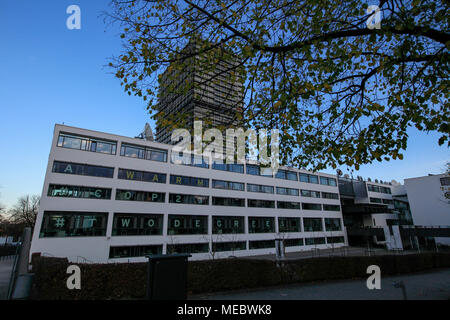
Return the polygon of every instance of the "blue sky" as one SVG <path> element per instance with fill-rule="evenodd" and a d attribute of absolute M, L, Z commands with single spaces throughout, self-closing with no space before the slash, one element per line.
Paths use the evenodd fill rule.
<path fill-rule="evenodd" d="M 145 103 L 140 99 L 126 94 L 107 66 L 108 58 L 119 53 L 122 45 L 119 36 L 119 29 L 105 25 L 100 13 L 108 8 L 110 0 L 70 1 L 0 0 L 0 32 L 3 44 L 0 53 L 0 151 L 0 203 L 12 206 L 20 195 L 41 193 L 47 164 L 54 124 L 59 123 L 127 136 L 135 136 L 143 129 L 145 122 L 150 122 Z M 448 147 L 439 147 L 437 143 L 438 135 L 421 133 L 412 128 L 405 159 L 362 166 L 354 175 L 381 179 L 402 181 L 406 178 L 441 172 L 446 161 L 450 160 L 450 153 Z M 66 8 L 74 3 L 81 8 L 81 30 L 68 30 L 66 26 L 67 15 Z M 326 171 L 334 174 L 334 169 Z"/>

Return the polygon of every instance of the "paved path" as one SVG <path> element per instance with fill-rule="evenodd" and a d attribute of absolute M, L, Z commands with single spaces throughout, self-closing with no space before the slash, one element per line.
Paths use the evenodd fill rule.
<path fill-rule="evenodd" d="M 9 282 L 12 269 L 14 261 L 14 257 L 10 257 L 6 258 L 1 258 L 0 261 L 0 300 L 5 300 L 7 295 Z"/>
<path fill-rule="evenodd" d="M 197 295 L 189 297 L 192 300 L 399 300 L 403 299 L 402 289 L 393 287 L 393 282 L 402 280 L 405 284 L 407 296 L 408 300 L 418 299 L 423 300 L 450 300 L 450 269 L 436 269 L 429 272 L 411 274 L 407 275 L 381 277 L 381 290 L 368 290 L 366 286 L 366 279 L 341 281 L 325 282 L 292 285 L 243 292 L 225 293 L 206 295 Z"/>

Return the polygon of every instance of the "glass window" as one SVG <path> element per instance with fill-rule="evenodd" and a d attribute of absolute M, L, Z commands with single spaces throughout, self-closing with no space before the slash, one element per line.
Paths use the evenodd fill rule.
<path fill-rule="evenodd" d="M 275 246 L 275 240 L 259 240 L 255 241 L 249 241 L 249 249 L 257 249 L 270 248 L 274 248 Z"/>
<path fill-rule="evenodd" d="M 287 247 L 299 246 L 303 246 L 304 244 L 303 238 L 298 238 L 296 239 L 285 239 L 284 242 L 284 246 Z"/>
<path fill-rule="evenodd" d="M 159 214 L 155 215 L 155 214 L 150 215 L 148 214 L 133 214 L 115 213 L 113 223 L 112 234 L 113 236 L 130 235 L 162 235 L 163 225 L 163 215 Z"/>
<path fill-rule="evenodd" d="M 248 205 L 248 207 L 254 207 L 271 208 L 275 208 L 275 201 L 269 200 L 261 200 L 251 199 L 247 199 Z"/>
<path fill-rule="evenodd" d="M 277 208 L 280 209 L 300 209 L 300 203 L 298 202 L 293 202 L 281 201 L 277 201 Z"/>
<path fill-rule="evenodd" d="M 212 244 L 212 248 L 213 252 L 222 252 L 229 251 L 246 250 L 246 241 L 236 241 L 234 242 L 213 242 Z"/>
<path fill-rule="evenodd" d="M 252 175 L 260 175 L 260 167 L 256 165 L 252 165 L 248 164 L 246 166 L 246 173 Z"/>
<path fill-rule="evenodd" d="M 301 232 L 300 219 L 301 218 L 289 218 L 279 217 L 278 220 L 278 224 L 279 232 Z"/>
<path fill-rule="evenodd" d="M 319 183 L 318 178 L 318 177 L 313 175 L 309 175 L 309 182 L 312 183 L 317 184 Z"/>
<path fill-rule="evenodd" d="M 97 139 L 81 136 L 69 134 L 60 133 L 58 140 L 57 146 L 60 147 L 81 150 L 85 151 L 98 152 L 108 154 L 115 154 L 116 150 L 116 142 L 110 141 L 105 141 Z"/>
<path fill-rule="evenodd" d="M 275 232 L 274 219 L 273 217 L 248 217 L 248 232 L 251 233 L 271 233 Z"/>
<path fill-rule="evenodd" d="M 339 199 L 339 194 L 335 193 L 322 192 L 321 195 L 322 193 L 322 198 L 329 199 Z"/>
<path fill-rule="evenodd" d="M 327 238 L 327 243 L 329 244 L 340 243 L 344 243 L 345 241 L 343 236 L 340 236 L 336 237 L 327 237 L 326 240 Z"/>
<path fill-rule="evenodd" d="M 269 186 L 252 184 L 247 184 L 247 191 L 252 192 L 270 193 L 274 193 L 274 188 L 273 186 Z"/>
<path fill-rule="evenodd" d="M 316 245 L 325 244 L 325 238 L 323 237 L 318 237 L 314 238 L 306 238 L 305 241 L 305 245 Z"/>
<path fill-rule="evenodd" d="M 302 203 L 302 209 L 305 210 L 321 210 L 321 204 L 309 203 Z"/>
<path fill-rule="evenodd" d="M 212 168 L 216 170 L 226 171 L 240 173 L 244 173 L 244 165 L 242 164 L 230 164 L 213 162 L 213 164 Z"/>
<path fill-rule="evenodd" d="M 130 169 L 124 169 L 120 168 L 118 174 L 118 179 L 132 180 L 149 182 L 158 183 L 165 183 L 166 181 L 166 174 L 157 173 L 153 172 L 138 171 Z"/>
<path fill-rule="evenodd" d="M 167 150 L 162 150 L 149 147 L 145 147 L 125 144 L 126 143 L 122 143 L 121 147 L 121 151 L 120 155 L 127 157 L 143 159 L 156 161 L 163 162 L 167 162 Z"/>
<path fill-rule="evenodd" d="M 168 235 L 176 235 L 199 234 L 208 234 L 208 216 L 188 215 L 168 215 Z"/>
<path fill-rule="evenodd" d="M 301 190 L 301 194 L 303 197 L 307 197 L 320 198 L 320 192 L 316 191 L 308 190 Z"/>
<path fill-rule="evenodd" d="M 204 187 L 208 188 L 209 186 L 209 179 L 204 178 L 192 177 L 176 175 L 170 175 L 170 183 L 173 184 L 183 185 L 190 186 L 200 187 Z"/>
<path fill-rule="evenodd" d="M 303 218 L 303 224 L 305 233 L 306 232 L 310 232 L 323 231 L 322 220 L 321 218 Z"/>
<path fill-rule="evenodd" d="M 111 189 L 109 188 L 88 187 L 84 186 L 60 185 L 49 184 L 48 196 L 53 197 L 63 197 L 76 198 L 99 199 L 111 199 Z"/>
<path fill-rule="evenodd" d="M 184 194 L 175 194 L 171 193 L 169 196 L 169 203 L 190 204 L 205 205 L 209 205 L 209 196 L 194 195 Z"/>
<path fill-rule="evenodd" d="M 162 245 L 146 245 L 142 246 L 111 246 L 109 256 L 110 259 L 119 258 L 146 257 L 144 256 L 151 255 L 162 254 Z"/>
<path fill-rule="evenodd" d="M 326 231 L 342 231 L 341 222 L 342 221 L 338 218 L 325 218 L 325 225 Z"/>
<path fill-rule="evenodd" d="M 105 236 L 106 234 L 107 221 L 108 213 L 74 212 L 67 212 L 45 211 L 43 217 L 40 233 L 40 237 L 73 237 L 78 236 L 82 237 L 95 236 Z"/>
<path fill-rule="evenodd" d="M 234 198 L 218 197 L 214 197 L 213 195 L 212 200 L 212 204 L 216 206 L 230 206 L 245 207 L 245 199 L 241 198 Z"/>
<path fill-rule="evenodd" d="M 96 166 L 83 164 L 64 162 L 58 161 L 54 161 L 53 165 L 52 172 L 60 173 L 91 176 L 102 177 L 113 178 L 114 168 Z"/>
<path fill-rule="evenodd" d="M 191 244 L 168 244 L 167 247 L 167 254 L 185 253 L 189 254 L 198 253 L 204 253 L 209 252 L 209 243 L 195 243 Z"/>
<path fill-rule="evenodd" d="M 335 205 L 323 204 L 323 210 L 326 211 L 340 211 L 340 205 Z"/>
<path fill-rule="evenodd" d="M 153 202 L 165 202 L 165 193 L 155 192 L 139 191 L 131 190 L 127 190 L 117 189 L 116 192 L 116 200 L 140 201 Z"/>
<path fill-rule="evenodd" d="M 382 199 L 380 198 L 374 198 L 370 197 L 370 202 L 377 203 L 382 203 Z"/>
<path fill-rule="evenodd" d="M 446 186 L 450 185 L 450 177 L 442 177 L 444 178 L 440 178 L 440 182 L 441 186 Z M 389 190 L 390 192 L 390 189 Z"/>
<path fill-rule="evenodd" d="M 240 216 L 241 217 L 235 216 L 212 216 L 212 234 L 230 234 L 245 233 L 244 224 L 244 217 Z"/>

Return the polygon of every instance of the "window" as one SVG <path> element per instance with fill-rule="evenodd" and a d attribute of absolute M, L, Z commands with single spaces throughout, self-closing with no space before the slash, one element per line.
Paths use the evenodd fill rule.
<path fill-rule="evenodd" d="M 273 177 L 272 170 L 272 168 L 268 167 L 261 167 L 258 165 L 247 164 L 246 167 L 246 173 L 252 175 L 258 175 L 262 176 Z"/>
<path fill-rule="evenodd" d="M 241 198 L 235 198 L 217 197 L 212 197 L 212 204 L 216 206 L 228 206 L 245 207 L 245 199 Z"/>
<path fill-rule="evenodd" d="M 114 141 L 109 141 L 92 138 L 76 135 L 70 134 L 60 133 L 58 139 L 57 146 L 60 147 L 80 150 L 84 151 L 88 151 L 116 155 L 116 146 L 118 144 Z"/>
<path fill-rule="evenodd" d="M 125 258 L 140 257 L 144 257 L 150 255 L 162 254 L 162 245 L 145 245 L 143 246 L 121 246 L 115 247 L 111 246 L 109 256 L 110 259 L 117 258 Z"/>
<path fill-rule="evenodd" d="M 81 175 L 89 176 L 102 177 L 113 178 L 114 168 L 83 164 L 66 162 L 58 161 L 54 161 L 52 169 L 52 172 L 59 173 Z"/>
<path fill-rule="evenodd" d="M 155 148 L 138 146 L 122 143 L 120 155 L 127 157 L 143 159 L 156 161 L 163 162 L 167 162 L 167 150 L 157 149 Z"/>
<path fill-rule="evenodd" d="M 216 170 L 220 170 L 225 171 L 240 173 L 244 173 L 244 165 L 242 164 L 233 164 L 219 163 L 213 162 L 213 164 L 212 168 Z"/>
<path fill-rule="evenodd" d="M 213 252 L 235 251 L 238 250 L 246 250 L 246 241 L 236 241 L 234 242 L 213 242 L 212 244 L 212 248 Z"/>
<path fill-rule="evenodd" d="M 317 184 L 319 183 L 318 176 L 303 173 L 299 173 L 300 181 L 301 182 L 312 183 Z"/>
<path fill-rule="evenodd" d="M 209 179 L 203 178 L 192 177 L 176 175 L 170 175 L 170 183 L 173 184 L 184 185 L 188 186 L 203 187 L 209 187 Z"/>
<path fill-rule="evenodd" d="M 158 215 L 140 214 L 135 214 L 115 213 L 114 216 L 112 231 L 112 236 L 131 235 L 162 235 L 163 221 L 163 215 L 159 214 Z"/>
<path fill-rule="evenodd" d="M 78 236 L 82 237 L 93 236 L 105 236 L 106 234 L 107 221 L 108 213 L 74 212 L 67 212 L 45 211 L 42 222 L 40 233 L 40 237 L 74 237 Z"/>
<path fill-rule="evenodd" d="M 219 180 L 212 180 L 212 187 L 218 189 L 234 190 L 239 191 L 244 191 L 244 183 L 235 182 Z"/>
<path fill-rule="evenodd" d="M 298 196 L 299 196 L 299 191 L 298 189 L 288 188 L 280 187 L 276 187 L 277 194 L 283 195 Z"/>
<path fill-rule="evenodd" d="M 261 185 L 251 184 L 247 184 L 247 191 L 252 192 L 269 193 L 274 193 L 274 187 L 272 186 Z"/>
<path fill-rule="evenodd" d="M 274 219 L 273 217 L 248 217 L 248 232 L 251 233 L 271 233 L 275 232 Z"/>
<path fill-rule="evenodd" d="M 325 218 L 325 225 L 326 231 L 342 231 L 341 222 L 342 221 L 338 218 Z"/>
<path fill-rule="evenodd" d="M 368 184 L 367 187 L 368 191 L 380 193 L 391 194 L 391 189 L 389 187 L 385 187 L 379 186 Z"/>
<path fill-rule="evenodd" d="M 305 190 L 301 190 L 301 194 L 303 197 L 307 197 L 320 198 L 320 193 L 319 191 Z"/>
<path fill-rule="evenodd" d="M 320 177 L 320 184 L 325 185 L 333 186 L 337 186 L 336 179 L 327 177 Z"/>
<path fill-rule="evenodd" d="M 392 205 L 394 204 L 393 200 L 389 199 L 382 199 L 382 203 L 385 204 Z"/>
<path fill-rule="evenodd" d="M 172 194 L 172 192 L 169 196 L 169 202 L 171 203 L 188 204 L 209 205 L 209 196 L 194 195 L 182 194 Z"/>
<path fill-rule="evenodd" d="M 304 231 L 307 232 L 323 231 L 322 220 L 321 218 L 303 218 L 303 221 Z"/>
<path fill-rule="evenodd" d="M 335 205 L 323 204 L 323 210 L 326 211 L 340 211 L 340 205 Z"/>
<path fill-rule="evenodd" d="M 249 249 L 257 249 L 270 248 L 274 248 L 275 246 L 275 240 L 260 240 L 256 241 L 249 241 Z"/>
<path fill-rule="evenodd" d="M 176 153 L 172 152 L 171 163 L 179 162 L 177 164 L 192 166 L 203 168 L 209 168 L 208 160 L 207 158 L 205 162 L 204 156 L 191 154 L 192 155 L 183 156 L 183 155 L 182 151 L 177 158 Z"/>
<path fill-rule="evenodd" d="M 321 195 L 322 193 L 322 198 L 327 199 L 339 199 L 339 194 L 335 193 L 322 192 Z"/>
<path fill-rule="evenodd" d="M 293 202 L 281 201 L 277 201 L 277 208 L 280 209 L 300 209 L 300 203 L 298 202 Z"/>
<path fill-rule="evenodd" d="M 308 245 L 316 245 L 325 244 L 325 238 L 323 237 L 316 237 L 314 238 L 306 238 L 305 240 L 305 244 Z"/>
<path fill-rule="evenodd" d="M 376 198 L 370 197 L 370 202 L 376 203 L 380 203 L 380 204 L 382 203 L 382 199 L 380 198 Z"/>
<path fill-rule="evenodd" d="M 168 220 L 168 235 L 204 234 L 208 233 L 208 216 L 186 215 L 169 215 Z"/>
<path fill-rule="evenodd" d="M 444 178 L 440 178 L 440 182 L 441 186 L 446 186 L 450 185 L 450 177 L 442 177 Z"/>
<path fill-rule="evenodd" d="M 244 217 L 222 216 L 212 216 L 212 234 L 228 234 L 245 233 L 244 226 Z"/>
<path fill-rule="evenodd" d="M 150 172 L 143 171 L 139 171 L 128 169 L 119 169 L 118 174 L 118 179 L 132 180 L 139 181 L 158 183 L 166 183 L 166 174 Z"/>
<path fill-rule="evenodd" d="M 321 210 L 321 204 L 311 203 L 302 203 L 302 209 L 305 210 Z"/>
<path fill-rule="evenodd" d="M 278 224 L 279 232 L 301 232 L 300 222 L 300 218 L 289 218 L 279 217 L 278 220 Z"/>
<path fill-rule="evenodd" d="M 340 243 L 344 243 L 345 241 L 343 236 L 340 236 L 336 237 L 327 237 L 326 239 L 328 244 Z"/>
<path fill-rule="evenodd" d="M 291 180 L 296 181 L 298 180 L 297 175 L 297 173 L 292 171 L 287 170 L 279 169 L 276 174 L 275 177 L 281 179 Z"/>
<path fill-rule="evenodd" d="M 284 245 L 285 247 L 302 246 L 304 245 L 304 241 L 303 238 L 298 238 L 296 239 L 285 239 L 284 241 Z"/>
<path fill-rule="evenodd" d="M 140 201 L 153 202 L 165 202 L 165 193 L 155 192 L 139 191 L 131 190 L 127 190 L 117 189 L 116 192 L 116 200 Z"/>
<path fill-rule="evenodd" d="M 111 189 L 107 188 L 88 187 L 82 186 L 62 185 L 58 185 L 50 184 L 48 191 L 48 196 L 55 197 L 83 198 L 88 199 L 111 199 Z"/>
<path fill-rule="evenodd" d="M 269 200 L 263 200 L 247 199 L 248 205 L 248 207 L 253 207 L 270 208 L 275 208 L 275 201 Z"/>
<path fill-rule="evenodd" d="M 209 243 L 195 243 L 191 244 L 173 244 L 167 245 L 167 254 L 185 253 L 189 254 L 198 253 L 204 253 L 209 252 Z"/>

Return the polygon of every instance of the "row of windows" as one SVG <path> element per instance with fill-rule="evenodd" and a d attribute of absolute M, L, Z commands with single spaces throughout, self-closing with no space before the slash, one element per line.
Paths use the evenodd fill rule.
<path fill-rule="evenodd" d="M 110 154 L 116 154 L 117 142 L 110 141 L 70 134 L 60 133 L 58 139 L 57 146 L 59 147 Z M 167 150 L 122 143 L 120 151 L 120 156 L 163 162 L 167 162 L 168 151 Z M 204 168 L 209 168 L 209 166 L 202 156 L 191 155 L 188 157 L 178 156 L 170 162 L 172 162 Z M 246 164 L 246 174 L 273 177 L 272 168 L 265 168 L 258 165 Z M 244 173 L 244 164 L 230 164 L 213 162 L 212 168 L 218 170 L 241 173 Z M 298 181 L 298 177 L 297 172 L 283 169 L 278 169 L 275 178 L 283 179 L 287 180 Z M 315 175 L 299 173 L 300 181 L 305 182 L 319 184 L 319 177 Z M 320 177 L 320 184 L 332 186 L 337 186 L 336 179 L 327 177 Z"/>
<path fill-rule="evenodd" d="M 381 193 L 390 194 L 391 194 L 391 189 L 388 187 L 379 186 L 375 185 L 367 184 L 368 191 Z"/>
<path fill-rule="evenodd" d="M 96 152 L 116 155 L 116 142 L 108 141 L 97 139 L 79 136 L 67 134 L 60 133 L 58 139 L 57 146 L 60 147 L 80 150 L 87 151 Z"/>
<path fill-rule="evenodd" d="M 148 255 L 162 254 L 162 245 L 141 245 L 139 246 L 114 246 L 110 247 L 109 259 L 122 258 L 144 257 Z M 326 237 L 302 238 L 284 239 L 284 246 L 288 247 L 316 245 L 328 243 L 329 244 L 344 243 L 344 237 Z M 205 253 L 210 252 L 209 247 L 210 249 L 209 243 L 190 243 L 186 244 L 167 244 L 167 254 L 185 253 L 189 254 L 198 253 Z M 212 247 L 211 252 L 232 252 L 242 250 L 247 250 L 247 241 L 232 241 L 228 242 L 212 242 Z M 250 250 L 254 249 L 275 248 L 275 240 L 254 240 L 252 241 L 248 241 L 248 246 Z"/>
<path fill-rule="evenodd" d="M 103 167 L 57 161 L 54 161 L 52 172 L 105 177 L 113 177 L 114 168 Z M 128 169 L 119 168 L 118 175 L 119 179 L 159 183 L 166 183 L 166 174 Z M 209 179 L 177 175 L 170 175 L 170 183 L 181 185 L 203 187 L 209 187 Z M 218 180 L 212 179 L 212 188 L 243 191 L 245 184 L 231 181 Z M 274 187 L 265 185 L 247 184 L 247 191 L 251 192 L 274 193 Z M 299 196 L 299 189 L 276 187 L 277 194 L 295 196 Z M 301 195 L 305 197 L 310 197 L 321 198 L 321 193 L 317 191 L 305 190 L 301 190 Z M 332 193 L 322 192 L 322 198 L 339 199 L 338 193 Z"/>
<path fill-rule="evenodd" d="M 111 189 L 103 188 L 65 185 L 58 185 L 50 184 L 47 196 L 58 197 L 86 198 L 97 199 L 111 199 Z M 247 206 L 255 208 L 275 208 L 275 202 L 278 209 L 300 209 L 300 207 L 305 210 L 340 211 L 340 205 L 335 205 L 311 203 L 306 203 L 294 202 L 256 199 L 247 199 Z M 117 188 L 115 200 L 135 201 L 156 202 L 165 203 L 165 193 L 161 192 L 155 192 L 118 189 Z M 209 205 L 209 196 L 199 195 L 179 194 L 169 193 L 169 203 Z M 245 207 L 245 198 L 238 198 L 218 197 L 212 196 L 212 205 L 217 206 L 224 206 Z"/>
<path fill-rule="evenodd" d="M 87 236 L 105 236 L 107 223 L 107 213 L 99 213 L 61 212 L 45 211 L 40 232 L 40 237 L 64 237 Z M 113 219 L 112 236 L 151 235 L 163 235 L 163 214 L 135 214 L 115 213 Z M 302 232 L 301 220 L 303 220 L 303 231 L 308 232 L 324 231 L 323 222 L 325 223 L 325 231 L 342 231 L 341 219 L 337 218 L 311 218 L 289 217 L 278 217 L 278 224 L 279 232 L 285 233 L 294 232 Z M 208 234 L 208 216 L 200 215 L 168 215 L 167 235 L 185 235 Z M 212 216 L 212 234 L 245 234 L 244 216 Z M 275 233 L 275 217 L 248 217 L 248 233 Z"/>

